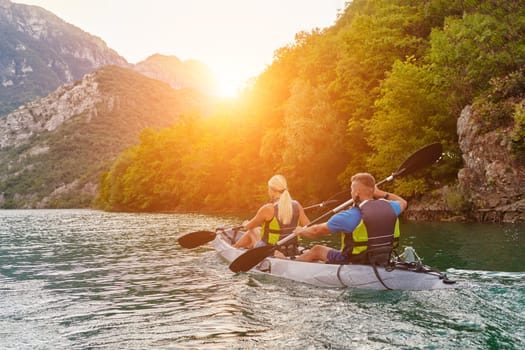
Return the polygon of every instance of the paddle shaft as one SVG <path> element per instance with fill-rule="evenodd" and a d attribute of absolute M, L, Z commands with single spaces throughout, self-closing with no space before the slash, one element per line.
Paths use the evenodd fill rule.
<path fill-rule="evenodd" d="M 329 199 L 329 200 L 324 201 L 318 204 L 311 205 L 303 208 L 305 209 L 303 210 L 307 210 L 315 208 L 321 208 L 326 206 L 330 204 L 340 202 L 337 200 L 333 200 Z"/>

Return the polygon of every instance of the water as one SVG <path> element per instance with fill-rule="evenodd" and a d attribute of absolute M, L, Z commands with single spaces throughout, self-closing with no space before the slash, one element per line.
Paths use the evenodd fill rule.
<path fill-rule="evenodd" d="M 380 292 L 346 289 L 325 289 L 267 277 L 254 277 L 247 274 L 233 275 L 209 245 L 192 250 L 180 248 L 176 241 L 181 235 L 193 231 L 238 224 L 243 218 L 169 214 L 124 214 L 82 210 L 36 211 L 0 211 L 0 349 L 524 349 L 525 342 L 525 227 L 520 225 L 428 224 L 404 224 L 402 244 L 414 246 L 424 262 L 447 272 L 450 277 L 459 281 L 458 289 L 417 292 L 392 291 Z"/>

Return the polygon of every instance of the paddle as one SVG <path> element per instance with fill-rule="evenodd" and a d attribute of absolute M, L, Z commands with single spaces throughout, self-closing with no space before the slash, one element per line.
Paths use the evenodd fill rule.
<path fill-rule="evenodd" d="M 386 182 L 392 181 L 396 177 L 413 173 L 423 168 L 431 165 L 438 161 L 442 155 L 442 145 L 439 143 L 434 143 L 426 146 L 418 150 L 408 157 L 394 173 L 385 179 L 377 183 L 377 187 Z M 249 250 L 238 257 L 230 264 L 229 268 L 234 272 L 244 272 L 248 271 L 266 258 L 273 255 L 277 248 L 296 236 L 296 234 L 292 233 L 278 242 L 274 245 L 270 245 L 259 247 Z M 349 200 L 312 221 L 306 227 L 312 226 L 322 220 L 326 217 L 334 214 L 353 203 L 353 198 Z"/>
<path fill-rule="evenodd" d="M 206 244 L 215 239 L 216 235 L 216 232 L 203 230 L 192 232 L 178 238 L 178 242 L 182 247 L 190 249 Z M 323 207 L 327 205 L 340 202 L 336 200 L 327 200 L 327 201 L 304 208 L 306 210 L 319 207 Z M 239 230 L 243 228 L 242 226 L 233 228 L 233 230 Z"/>
<path fill-rule="evenodd" d="M 216 235 L 216 232 L 202 230 L 200 231 L 191 232 L 182 236 L 178 238 L 178 242 L 182 247 L 191 249 L 205 244 L 215 239 Z M 239 230 L 243 228 L 242 226 L 232 228 L 232 230 Z"/>

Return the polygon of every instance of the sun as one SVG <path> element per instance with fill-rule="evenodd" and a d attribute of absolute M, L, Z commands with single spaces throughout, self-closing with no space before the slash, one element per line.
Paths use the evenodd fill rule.
<path fill-rule="evenodd" d="M 217 61 L 209 65 L 215 78 L 216 96 L 224 98 L 238 98 L 253 84 L 253 80 L 258 76 L 258 72 L 257 67 L 251 67 L 249 63 L 243 64 L 239 61 L 235 62 L 230 61 L 226 62 Z"/>
<path fill-rule="evenodd" d="M 242 87 L 243 83 L 243 78 L 238 76 L 231 72 L 224 72 L 216 73 L 217 85 L 217 96 L 225 98 L 234 98 L 238 97 Z"/>

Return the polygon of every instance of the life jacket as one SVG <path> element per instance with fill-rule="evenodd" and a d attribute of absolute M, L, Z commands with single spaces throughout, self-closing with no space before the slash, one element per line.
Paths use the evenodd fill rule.
<path fill-rule="evenodd" d="M 380 199 L 378 200 L 367 200 L 358 207 L 361 213 L 361 221 L 352 233 L 341 233 L 342 243 L 341 252 L 351 261 L 358 261 L 363 262 L 366 250 L 385 248 L 389 247 L 393 249 L 398 246 L 400 234 L 398 217 L 389 202 L 385 200 Z"/>
<path fill-rule="evenodd" d="M 274 204 L 274 215 L 271 221 L 263 222 L 261 232 L 261 240 L 269 244 L 274 244 L 283 238 L 289 235 L 297 228 L 299 221 L 299 205 L 297 201 L 293 200 L 292 203 L 292 219 L 289 224 L 283 224 L 279 219 L 279 207 L 278 202 Z M 287 256 L 297 255 L 298 239 L 295 237 L 277 248 Z"/>

